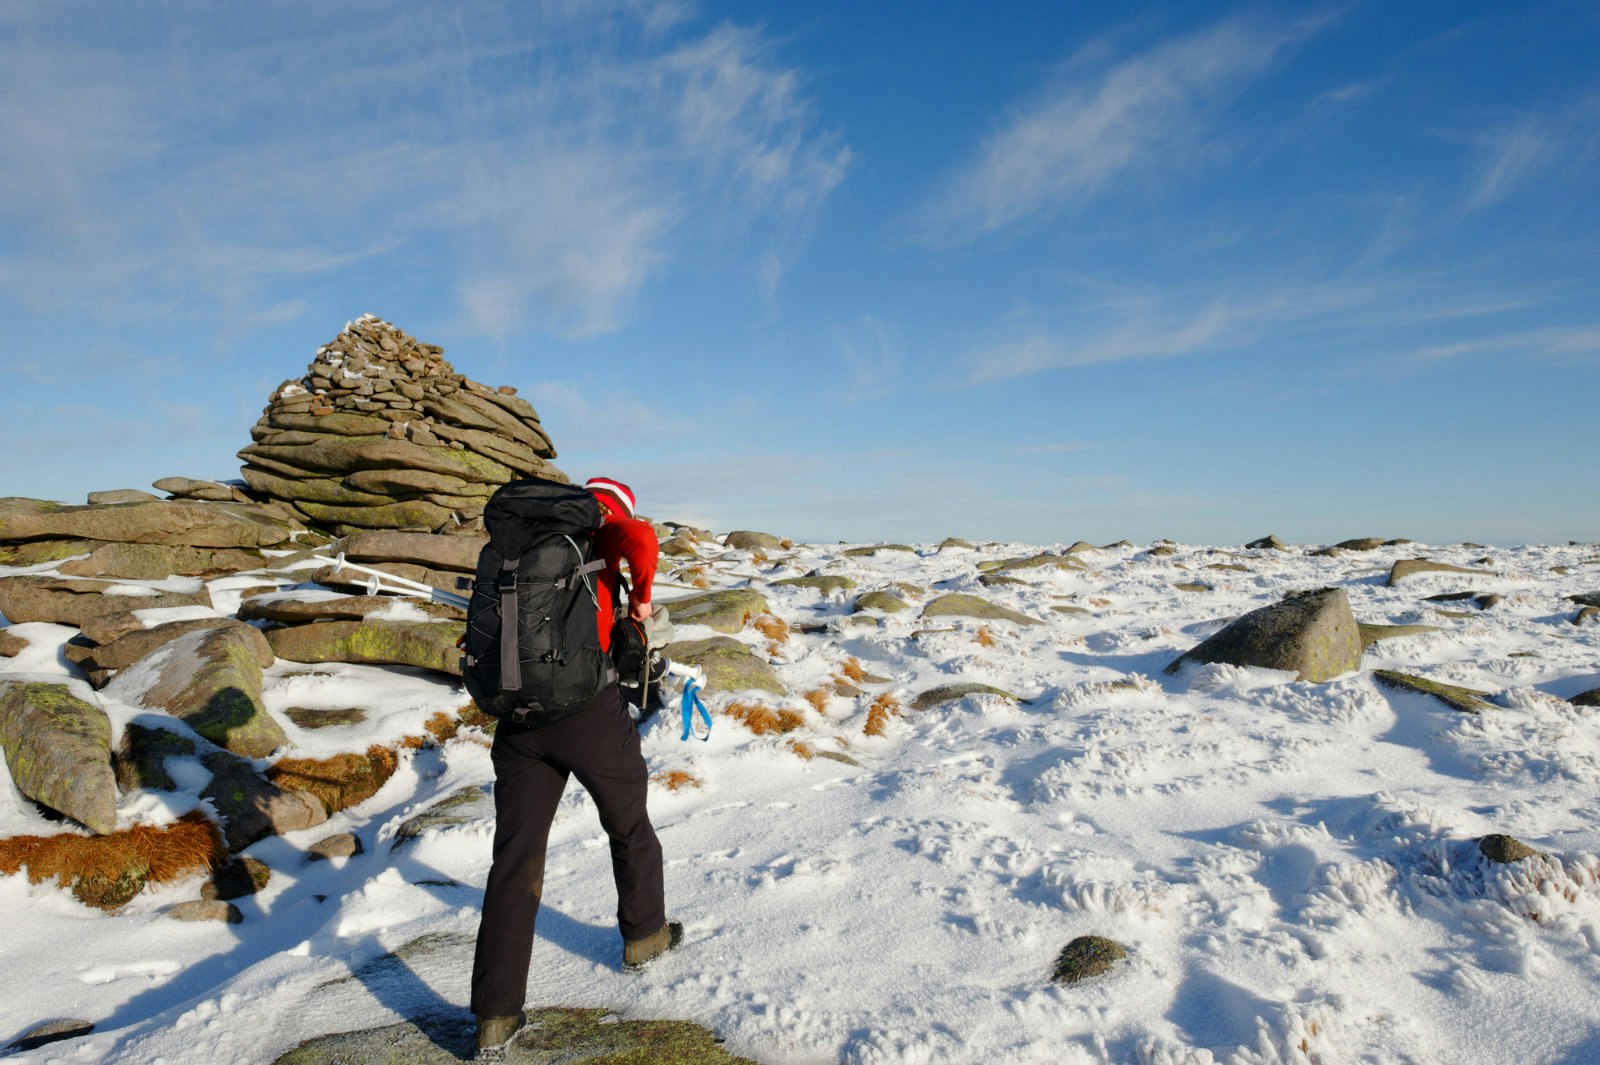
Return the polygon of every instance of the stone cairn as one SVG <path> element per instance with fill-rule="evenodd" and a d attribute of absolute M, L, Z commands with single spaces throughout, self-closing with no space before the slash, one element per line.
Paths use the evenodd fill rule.
<path fill-rule="evenodd" d="M 482 510 L 497 486 L 523 476 L 568 480 L 550 461 L 557 454 L 533 407 L 509 386 L 490 388 L 455 372 L 437 345 L 425 344 L 370 313 L 349 324 L 334 340 L 320 348 L 304 377 L 281 384 L 252 432 L 254 442 L 240 452 L 243 478 L 255 493 L 312 523 L 342 535 L 363 530 L 481 533 Z"/>

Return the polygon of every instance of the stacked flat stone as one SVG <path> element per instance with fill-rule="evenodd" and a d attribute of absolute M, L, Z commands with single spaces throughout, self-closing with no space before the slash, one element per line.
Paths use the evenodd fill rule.
<path fill-rule="evenodd" d="M 255 493 L 292 510 L 310 523 L 343 535 L 365 529 L 481 533 L 483 507 L 497 486 L 526 475 L 568 481 L 550 461 L 557 454 L 533 407 L 507 386 L 492 389 L 455 372 L 437 345 L 425 344 L 370 313 L 353 322 L 319 351 L 304 377 L 280 385 L 252 432 L 254 443 L 239 452 L 244 479 Z"/>

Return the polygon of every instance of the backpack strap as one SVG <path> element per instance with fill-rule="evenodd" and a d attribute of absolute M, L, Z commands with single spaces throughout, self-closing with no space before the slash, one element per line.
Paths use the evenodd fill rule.
<path fill-rule="evenodd" d="M 518 630 L 517 580 L 520 558 L 504 560 L 498 582 L 500 623 L 500 691 L 515 691 L 522 687 Z"/>
<path fill-rule="evenodd" d="M 603 570 L 607 563 L 602 559 L 597 559 L 581 565 L 576 568 L 566 577 L 554 582 L 557 589 L 577 586 L 587 574 Z"/>

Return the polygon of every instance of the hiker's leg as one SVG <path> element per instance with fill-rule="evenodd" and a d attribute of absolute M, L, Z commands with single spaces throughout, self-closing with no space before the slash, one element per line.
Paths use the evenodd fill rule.
<path fill-rule="evenodd" d="M 619 690 L 614 684 L 596 697 L 580 717 L 589 741 L 587 749 L 591 754 L 570 764 L 574 774 L 594 799 L 602 826 L 609 836 L 618 900 L 618 923 L 624 940 L 639 940 L 658 932 L 666 922 L 664 899 L 662 850 L 646 809 L 648 771 L 642 755 L 640 737 L 621 702 Z"/>
<path fill-rule="evenodd" d="M 520 1013 L 523 1009 L 535 924 L 541 896 L 549 831 L 568 773 L 544 760 L 537 731 L 501 724 L 491 749 L 496 778 L 494 790 L 496 818 L 492 865 L 485 890 L 471 986 L 471 1010 L 477 1017 L 501 1017 Z"/>

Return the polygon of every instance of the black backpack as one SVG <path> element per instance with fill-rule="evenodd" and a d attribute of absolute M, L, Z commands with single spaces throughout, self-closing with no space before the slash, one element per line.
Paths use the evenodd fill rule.
<path fill-rule="evenodd" d="M 618 678 L 609 658 L 600 648 L 595 581 L 605 562 L 594 557 L 594 534 L 603 523 L 599 504 L 587 489 L 544 479 L 531 478 L 507 483 L 494 493 L 483 512 L 490 539 L 480 554 L 469 604 L 462 668 L 467 690 L 481 710 L 492 716 L 535 727 L 549 724 L 580 711 L 598 692 Z"/>

